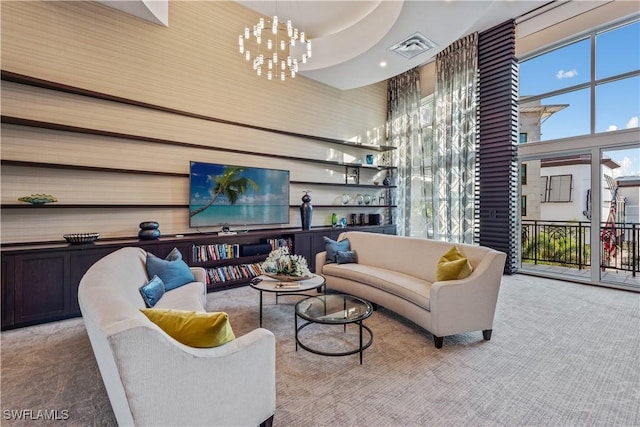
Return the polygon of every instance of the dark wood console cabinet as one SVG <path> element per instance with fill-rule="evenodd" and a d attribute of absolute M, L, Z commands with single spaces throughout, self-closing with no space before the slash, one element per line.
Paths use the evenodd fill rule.
<path fill-rule="evenodd" d="M 395 225 L 375 226 L 361 226 L 342 228 L 320 227 L 305 231 L 298 229 L 283 229 L 252 231 L 233 235 L 198 234 L 181 237 L 164 237 L 151 241 L 132 239 L 101 241 L 84 245 L 70 245 L 65 243 L 40 245 L 34 244 L 10 245 L 2 248 L 1 259 L 1 325 L 3 330 L 79 316 L 80 312 L 77 300 L 78 283 L 90 266 L 109 253 L 126 246 L 136 246 L 163 258 L 176 246 L 181 252 L 188 265 L 212 268 L 222 265 L 261 262 L 266 256 L 241 257 L 223 260 L 196 263 L 192 258 L 193 245 L 225 243 L 235 244 L 256 243 L 264 239 L 285 238 L 293 242 L 294 252 L 305 257 L 312 272 L 315 268 L 315 253 L 324 250 L 323 236 L 327 236 L 335 240 L 342 231 L 351 230 L 392 234 L 396 233 Z M 209 292 L 247 284 L 247 280 L 237 280 L 208 286 Z"/>

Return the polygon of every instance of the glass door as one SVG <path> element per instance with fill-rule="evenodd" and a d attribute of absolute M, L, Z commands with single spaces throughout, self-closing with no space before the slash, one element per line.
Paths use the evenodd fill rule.
<path fill-rule="evenodd" d="M 601 150 L 601 164 L 602 178 L 601 183 L 600 226 L 599 231 L 600 249 L 600 259 L 599 280 L 604 283 L 625 287 L 640 288 L 640 155 L 640 146 L 630 148 Z"/>

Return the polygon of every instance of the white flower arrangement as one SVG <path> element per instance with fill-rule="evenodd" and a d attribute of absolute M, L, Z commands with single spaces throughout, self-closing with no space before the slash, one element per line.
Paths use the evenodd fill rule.
<path fill-rule="evenodd" d="M 290 254 L 288 247 L 284 246 L 271 251 L 268 257 L 262 264 L 262 268 L 265 273 L 284 276 L 303 277 L 310 277 L 311 273 L 308 268 L 307 262 L 305 258 L 299 255 Z"/>

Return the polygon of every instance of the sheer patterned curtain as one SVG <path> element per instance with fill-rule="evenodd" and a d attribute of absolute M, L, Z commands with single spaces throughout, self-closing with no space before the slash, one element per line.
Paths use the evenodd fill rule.
<path fill-rule="evenodd" d="M 477 47 L 478 34 L 475 33 L 457 41 L 436 56 L 436 77 L 434 131 L 432 153 L 433 191 L 433 226 L 435 239 L 464 243 L 474 243 L 474 198 L 476 155 L 477 77 L 478 62 Z"/>
<path fill-rule="evenodd" d="M 417 236 L 426 235 L 427 225 L 426 219 L 425 160 L 425 149 L 421 123 L 420 109 L 421 105 L 419 71 L 415 68 L 397 76 L 389 80 L 388 89 L 388 105 L 387 136 L 389 144 L 398 148 L 393 155 L 397 156 L 397 179 L 393 180 L 397 186 L 395 201 L 398 206 L 396 213 L 397 234 L 402 235 L 412 235 Z"/>

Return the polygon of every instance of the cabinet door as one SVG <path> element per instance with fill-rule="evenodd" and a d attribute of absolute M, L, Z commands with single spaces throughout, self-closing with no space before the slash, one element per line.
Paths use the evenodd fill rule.
<path fill-rule="evenodd" d="M 47 319 L 61 318 L 70 315 L 70 288 L 69 265 L 69 253 L 55 252 L 43 252 L 32 254 L 15 256 L 15 295 L 14 320 L 15 324 L 29 323 Z"/>
<path fill-rule="evenodd" d="M 1 277 L 1 301 L 0 299 L 1 307 L 1 327 L 7 327 L 12 326 L 14 322 L 14 291 L 15 287 L 14 272 L 14 256 L 4 256 L 3 254 L 0 269 Z"/>
<path fill-rule="evenodd" d="M 315 271 L 314 264 L 315 266 L 315 255 L 312 251 L 312 233 L 297 233 L 294 238 L 294 253 L 303 257 L 307 260 L 308 266 L 310 271 L 313 272 Z"/>

